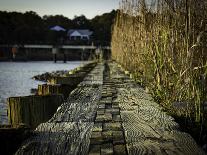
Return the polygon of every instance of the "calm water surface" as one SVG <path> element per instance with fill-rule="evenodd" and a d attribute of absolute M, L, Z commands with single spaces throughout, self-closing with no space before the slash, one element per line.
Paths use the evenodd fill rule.
<path fill-rule="evenodd" d="M 32 94 L 30 92 L 31 88 L 37 88 L 38 84 L 42 84 L 42 82 L 36 81 L 32 79 L 31 79 L 34 75 L 41 74 L 46 72 L 50 72 L 60 70 L 70 70 L 75 68 L 79 66 L 85 62 L 76 61 L 64 63 L 60 62 L 56 63 L 56 64 L 52 62 L 47 62 L 43 61 L 45 62 L 0 62 L 0 124 L 6 124 L 8 123 L 7 114 L 7 107 L 6 100 L 8 97 L 15 96 L 23 96 Z"/>

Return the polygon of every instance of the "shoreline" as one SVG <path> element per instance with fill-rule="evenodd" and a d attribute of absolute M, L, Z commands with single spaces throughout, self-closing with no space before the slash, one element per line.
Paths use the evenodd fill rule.
<path fill-rule="evenodd" d="M 1 62 L 0 60 L 0 73 L 1 71 L 0 79 L 2 82 L 0 91 L 4 91 L 1 94 L 1 105 L 3 109 L 1 107 L 1 113 L 0 111 L 1 118 L 0 123 L 1 121 L 1 125 L 6 124 L 8 124 L 8 120 L 6 116 L 8 107 L 6 101 L 7 98 L 11 96 L 16 96 L 16 97 L 24 95 L 32 95 L 31 89 L 37 89 L 38 84 L 43 84 L 43 82 L 41 81 L 33 80 L 32 77 L 33 76 L 38 74 L 47 72 L 47 70 L 49 67 L 49 73 L 50 72 L 55 72 L 58 70 L 56 69 L 63 71 L 70 71 L 75 68 L 74 67 L 74 66 L 79 67 L 84 64 L 91 62 L 89 61 L 72 61 L 68 62 L 65 64 L 61 62 L 56 63 L 56 64 L 51 61 L 39 61 L 19 62 Z M 26 74 L 26 77 L 22 79 L 17 80 L 19 79 L 22 71 L 25 76 Z M 12 78 L 7 78 L 6 83 L 5 83 L 3 79 L 7 77 L 3 75 L 7 75 L 11 77 Z M 5 70 L 8 66 L 9 71 L 6 71 L 6 74 L 4 74 Z M 15 88 L 11 92 L 10 87 Z M 34 69 L 30 67 L 35 66 Z M 21 91 L 19 88 L 20 86 L 22 89 Z M 19 70 L 14 70 L 17 68 Z M 22 86 L 21 82 L 22 83 L 24 84 Z M 9 87 L 7 86 L 12 85 Z M 47 67 L 44 66 L 49 66 Z M 4 96 L 2 95 L 5 94 Z"/>

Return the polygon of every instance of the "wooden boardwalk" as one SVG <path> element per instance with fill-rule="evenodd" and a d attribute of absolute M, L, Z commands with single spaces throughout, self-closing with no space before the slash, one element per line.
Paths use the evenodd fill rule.
<path fill-rule="evenodd" d="M 61 45 L 60 48 L 65 49 L 96 49 L 99 47 L 92 45 Z M 51 49 L 55 46 L 51 45 L 37 45 L 33 44 L 35 45 L 28 45 L 30 44 L 22 46 L 25 48 L 32 49 Z M 104 49 L 108 49 L 108 50 L 112 48 L 109 46 L 105 46 L 101 48 Z M 9 46 L 7 45 L 0 45 L 0 47 L 7 47 Z M 8 47 L 13 47 L 18 45 L 12 45 L 10 46 Z"/>
<path fill-rule="evenodd" d="M 179 131 L 179 126 L 172 117 L 166 114 L 158 104 L 154 102 L 152 98 L 149 94 L 145 93 L 143 89 L 127 76 L 123 72 L 116 63 L 111 62 L 106 64 L 100 63 L 94 68 L 70 95 L 67 101 L 60 106 L 54 116 L 47 122 L 39 125 L 36 129 L 32 137 L 25 141 L 16 153 L 17 154 L 69 154 L 73 155 L 80 154 L 100 155 L 117 154 L 129 155 L 144 154 L 204 154 L 189 134 Z"/>

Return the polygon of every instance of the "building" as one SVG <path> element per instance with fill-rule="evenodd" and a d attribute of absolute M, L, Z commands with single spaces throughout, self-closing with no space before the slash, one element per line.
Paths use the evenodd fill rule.
<path fill-rule="evenodd" d="M 55 26 L 50 28 L 50 30 L 55 31 L 67 31 L 62 27 L 57 25 Z"/>
<path fill-rule="evenodd" d="M 91 36 L 93 33 L 93 32 L 87 29 L 72 29 L 68 30 L 67 36 L 68 36 L 70 40 L 90 40 Z"/>

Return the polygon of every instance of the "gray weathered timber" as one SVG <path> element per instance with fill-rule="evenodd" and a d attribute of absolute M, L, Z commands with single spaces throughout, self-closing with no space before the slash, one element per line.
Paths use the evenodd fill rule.
<path fill-rule="evenodd" d="M 110 62 L 108 65 L 98 64 L 71 93 L 67 101 L 60 106 L 52 118 L 46 123 L 40 124 L 35 131 L 35 135 L 23 143 L 16 154 L 69 154 L 73 155 L 80 154 L 100 155 L 111 154 L 135 155 L 144 154 L 204 154 L 189 134 L 179 131 L 179 125 L 175 122 L 173 118 L 164 112 L 162 107 L 158 104 L 154 102 L 152 97 L 148 94 L 122 71 L 115 62 Z"/>
<path fill-rule="evenodd" d="M 41 85 L 38 85 L 38 89 L 37 94 L 40 95 L 47 95 L 58 94 L 62 94 L 64 97 L 64 99 L 67 99 L 71 91 L 74 90 L 76 86 L 69 85 L 53 84 L 45 84 Z"/>
<path fill-rule="evenodd" d="M 119 106 L 115 103 L 112 102 L 114 98 L 116 98 L 117 91 L 113 80 L 111 80 L 110 75 L 110 70 L 108 66 L 108 64 L 105 64 L 104 76 L 104 80 L 102 88 L 102 96 L 98 104 L 96 115 L 95 123 L 92 132 L 93 130 L 90 140 L 89 155 L 101 154 L 106 155 L 104 154 L 111 155 L 116 154 L 123 155 L 127 155 L 125 138 L 124 137 L 124 132 L 122 124 L 122 121 L 120 117 L 120 110 Z"/>
<path fill-rule="evenodd" d="M 131 155 L 140 154 L 138 155 L 145 154 L 189 154 L 193 155 L 200 154 L 204 154 L 204 152 L 198 147 L 196 143 L 189 134 L 179 131 L 179 126 L 174 120 L 171 116 L 167 115 L 163 110 L 163 108 L 153 101 L 152 97 L 148 94 L 139 86 L 132 81 L 129 77 L 125 75 L 117 65 L 113 63 L 110 63 L 111 74 L 111 78 L 116 82 L 117 94 L 117 98 L 113 101 L 118 103 L 121 111 L 121 116 L 123 123 L 123 128 L 124 128 L 127 147 L 128 154 Z"/>
<path fill-rule="evenodd" d="M 50 81 L 48 82 L 51 84 L 65 84 L 73 86 L 79 84 L 81 80 L 82 81 L 84 77 L 83 75 L 77 76 L 79 75 L 70 75 L 72 76 L 62 77 L 52 77 Z"/>
<path fill-rule="evenodd" d="M 103 64 L 99 63 L 85 78 L 84 81 L 80 83 L 76 89 L 72 91 L 67 101 L 60 106 L 57 111 L 51 119 L 46 123 L 40 124 L 36 129 L 34 133 L 35 135 L 23 143 L 23 144 L 15 154 L 69 154 L 73 155 L 78 154 L 87 154 L 89 148 L 91 131 L 94 123 L 94 118 L 96 113 L 97 103 L 101 96 L 101 91 L 103 80 Z M 96 78 L 96 83 L 92 82 Z"/>
<path fill-rule="evenodd" d="M 46 73 L 39 75 L 38 75 L 33 78 L 40 80 L 48 81 L 49 83 L 41 85 L 38 85 L 38 89 L 37 94 L 40 95 L 62 94 L 63 94 L 65 100 L 66 99 L 67 99 L 71 91 L 75 89 L 79 83 L 83 81 L 84 77 L 96 66 L 96 62 L 91 62 L 86 64 L 85 64 L 82 66 L 75 68 L 75 69 L 68 72 L 64 71 L 60 71 L 53 73 Z"/>

